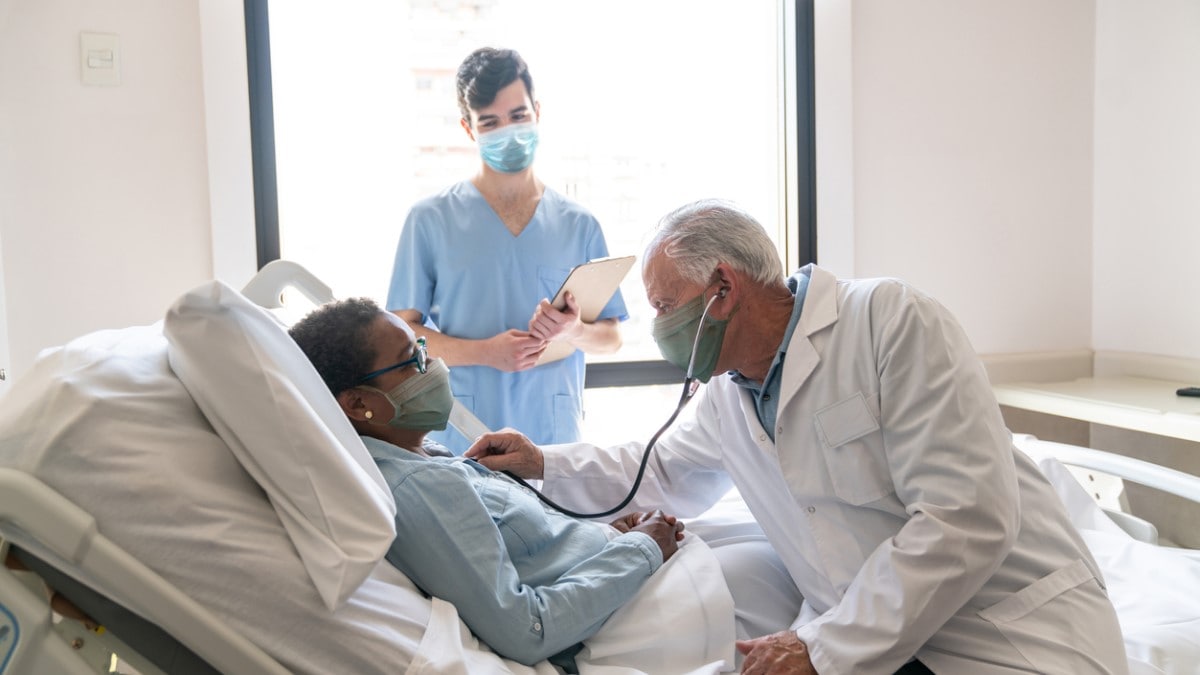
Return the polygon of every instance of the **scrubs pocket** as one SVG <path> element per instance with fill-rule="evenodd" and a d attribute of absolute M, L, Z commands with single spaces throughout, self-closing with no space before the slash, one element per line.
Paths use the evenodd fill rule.
<path fill-rule="evenodd" d="M 549 300 L 553 300 L 557 292 L 565 281 L 569 273 L 571 268 L 563 268 L 543 266 L 538 266 L 537 270 L 540 288 L 543 297 Z"/>
<path fill-rule="evenodd" d="M 893 486 L 879 435 L 880 425 L 865 396 L 860 392 L 844 400 L 822 409 L 815 414 L 815 425 L 824 445 L 824 454 L 831 483 L 838 498 L 853 505 L 859 505 L 878 500 L 894 492 Z"/>
<path fill-rule="evenodd" d="M 556 394 L 553 399 L 554 419 L 553 439 L 550 443 L 569 443 L 579 441 L 581 436 L 582 411 L 580 403 L 575 396 L 564 394 Z"/>
<path fill-rule="evenodd" d="M 1087 672 L 1093 669 L 1092 660 L 1111 664 L 1124 662 L 1123 645 L 1114 610 L 1096 577 L 1082 560 L 1078 560 L 1031 584 L 1023 589 L 979 613 L 980 617 L 994 625 L 1017 651 L 1039 672 Z"/>

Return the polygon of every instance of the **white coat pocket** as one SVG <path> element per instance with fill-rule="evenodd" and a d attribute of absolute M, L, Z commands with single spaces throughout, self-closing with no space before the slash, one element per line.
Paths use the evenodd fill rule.
<path fill-rule="evenodd" d="M 993 624 L 1038 672 L 1100 672 L 1095 669 L 1095 663 L 1125 663 L 1123 643 L 1108 637 L 1120 634 L 1115 615 L 1097 578 L 1082 560 L 1078 560 L 1042 578 L 992 606 L 977 613 L 981 618 Z M 1099 617 L 1109 616 L 1113 624 L 1108 631 L 1094 629 Z M 1086 633 L 1076 630 L 1079 617 L 1088 617 L 1093 630 Z"/>
<path fill-rule="evenodd" d="M 848 398 L 819 410 L 814 417 L 817 431 L 824 444 L 824 453 L 832 485 L 838 498 L 850 504 L 859 505 L 878 500 L 894 491 L 879 433 L 880 425 L 865 396 L 859 392 Z"/>

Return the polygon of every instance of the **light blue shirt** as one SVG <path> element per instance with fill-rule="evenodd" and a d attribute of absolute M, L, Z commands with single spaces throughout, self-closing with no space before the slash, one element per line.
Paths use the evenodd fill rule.
<path fill-rule="evenodd" d="M 387 303 L 388 310 L 414 309 L 425 316 L 426 324 L 451 337 L 482 340 L 511 329 L 526 330 L 540 299 L 552 297 L 575 265 L 610 254 L 598 222 L 585 208 L 547 187 L 531 220 L 518 237 L 513 236 L 470 181 L 464 181 L 413 205 L 399 239 Z M 585 369 L 583 352 L 577 351 L 565 359 L 514 374 L 483 366 L 458 366 L 451 369 L 451 384 L 456 398 L 492 429 L 513 426 L 538 444 L 580 441 L 581 406 Z M 470 444 L 452 429 L 432 434 L 431 438 L 460 455 Z M 597 317 L 627 319 L 626 308 L 619 290 Z"/>
<path fill-rule="evenodd" d="M 628 601 L 662 564 L 662 552 L 650 536 L 634 531 L 608 538 L 613 531 L 603 524 L 571 518 L 545 506 L 530 492 L 503 474 L 492 472 L 471 459 L 422 456 L 366 436 L 363 440 L 395 498 L 397 536 L 385 557 L 424 591 L 453 603 L 469 629 L 501 655 L 529 665 L 558 654 L 594 634 L 615 610 Z"/>

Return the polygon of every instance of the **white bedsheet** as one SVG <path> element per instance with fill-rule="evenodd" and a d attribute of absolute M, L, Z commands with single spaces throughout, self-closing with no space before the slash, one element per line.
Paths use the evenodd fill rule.
<path fill-rule="evenodd" d="M 1131 675 L 1195 675 L 1200 672 L 1200 558 L 1197 553 L 1157 546 L 1135 540 L 1110 519 L 1063 465 L 1039 447 L 1042 442 L 1030 437 L 1017 437 L 1018 446 L 1034 458 L 1067 506 L 1070 516 L 1101 568 L 1109 595 L 1115 607 L 1122 628 Z"/>

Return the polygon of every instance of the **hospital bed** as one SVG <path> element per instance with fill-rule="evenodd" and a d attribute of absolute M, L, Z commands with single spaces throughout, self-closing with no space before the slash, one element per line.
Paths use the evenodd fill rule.
<path fill-rule="evenodd" d="M 382 557 L 394 536 L 394 505 L 381 477 L 335 401 L 274 313 L 298 295 L 315 305 L 332 296 L 327 288 L 295 265 L 279 262 L 266 267 L 241 293 L 214 281 L 183 295 L 157 324 L 96 332 L 44 352 L 0 401 L 0 537 L 26 560 L 40 561 L 145 622 L 126 633 L 113 624 L 101 635 L 53 614 L 40 582 L 28 573 L 0 568 L 0 674 L 108 672 L 115 652 L 125 672 L 158 673 L 502 673 L 550 675 L 559 672 L 546 661 L 528 666 L 501 658 L 474 638 L 448 602 L 428 597 Z M 577 659 L 581 666 L 614 674 L 719 672 L 733 662 L 733 603 L 715 556 L 694 537 L 587 644 Z M 140 631 L 162 633 L 147 646 Z M 95 606 L 66 595 L 87 613 Z"/>
<path fill-rule="evenodd" d="M 101 599 L 133 613 L 133 627 L 97 633 L 52 612 L 40 579 L 0 567 L 0 673 L 108 673 L 115 652 L 127 672 L 324 673 L 556 673 L 547 662 L 526 666 L 502 659 L 474 639 L 449 603 L 426 597 L 403 575 L 381 559 L 391 501 L 329 393 L 286 336 L 279 317 L 297 297 L 316 305 L 332 297 L 330 289 L 298 265 L 281 261 L 267 266 L 240 293 L 214 281 L 182 297 L 159 324 L 96 333 L 43 353 L 0 403 L 0 560 L 9 547 L 80 583 Z M 1015 441 L 1050 476 L 1103 570 L 1124 630 L 1132 673 L 1194 673 L 1200 660 L 1200 560 L 1187 552 L 1154 545 L 1152 531 L 1130 519 L 1121 521 L 1120 497 L 1101 503 L 1082 489 L 1066 464 L 1142 483 L 1200 502 L 1200 479 L 1106 453 L 1016 436 Z M 693 545 L 613 619 L 581 657 L 584 673 L 711 673 L 729 669 L 732 635 L 729 593 L 703 546 Z M 734 494 L 715 508 L 710 522 L 748 539 L 759 535 Z M 148 647 L 142 633 L 161 633 Z"/>

